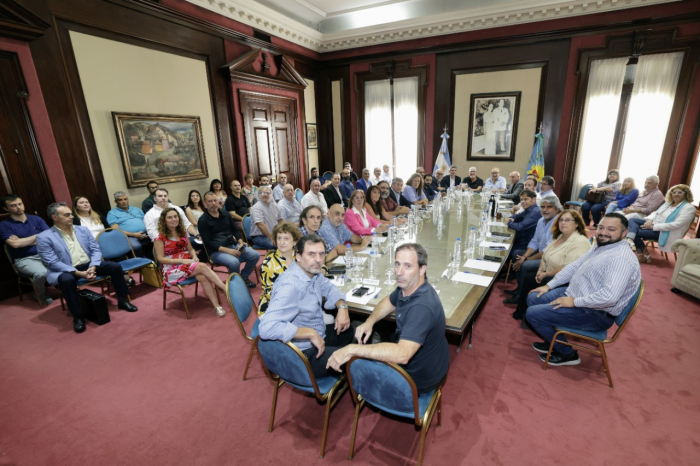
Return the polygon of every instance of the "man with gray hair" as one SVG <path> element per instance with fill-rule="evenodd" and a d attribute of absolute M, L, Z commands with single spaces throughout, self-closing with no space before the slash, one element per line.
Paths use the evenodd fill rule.
<path fill-rule="evenodd" d="M 143 243 L 150 243 L 150 239 L 146 232 L 146 227 L 144 221 L 144 212 L 140 209 L 136 207 L 130 206 L 128 195 L 122 191 L 118 191 L 114 193 L 114 199 L 116 207 L 108 212 L 106 219 L 111 228 L 120 230 L 126 235 L 136 255 L 141 256 L 143 252 Z"/>
<path fill-rule="evenodd" d="M 357 181 L 355 185 L 355 189 L 364 191 L 365 193 L 369 187 L 373 185 L 370 179 L 370 173 L 368 168 L 364 168 L 362 171 L 362 178 Z"/>
<path fill-rule="evenodd" d="M 380 167 L 375 167 L 373 171 L 374 176 L 371 180 L 373 185 L 376 185 L 383 180 L 382 173 L 382 171 Z"/>
<path fill-rule="evenodd" d="M 299 224 L 299 216 L 303 209 L 299 201 L 296 200 L 294 187 L 290 184 L 286 184 L 283 191 L 284 197 L 277 204 L 284 220 Z"/>
<path fill-rule="evenodd" d="M 389 192 L 389 197 L 397 204 L 401 206 L 411 208 L 412 204 L 409 200 L 404 197 L 402 193 L 403 189 L 403 182 L 402 178 L 396 177 L 392 180 L 391 188 Z"/>
<path fill-rule="evenodd" d="M 524 185 L 522 181 L 520 181 L 520 175 L 518 171 L 511 172 L 509 177 L 511 182 L 510 186 L 502 193 L 501 197 L 505 199 L 511 199 L 509 200 L 519 199 L 520 192 L 524 189 Z"/>
<path fill-rule="evenodd" d="M 526 250 L 519 250 L 513 251 L 513 256 L 516 260 L 513 262 L 512 267 L 515 272 L 518 284 L 517 288 L 506 292 L 512 296 L 502 301 L 507 304 L 518 304 L 518 300 L 521 290 L 524 277 L 531 274 L 536 274 L 544 251 L 552 240 L 552 226 L 555 219 L 562 210 L 562 206 L 559 200 L 556 196 L 549 196 L 541 200 L 540 209 L 541 217 L 538 221 L 534 235 L 528 244 Z"/>
<path fill-rule="evenodd" d="M 479 192 L 483 189 L 484 183 L 482 179 L 477 176 L 477 168 L 473 166 L 469 168 L 469 176 L 465 178 L 463 182 L 465 183 L 469 191 L 475 192 Z"/>
<path fill-rule="evenodd" d="M 324 196 L 320 193 L 321 189 L 321 185 L 320 180 L 316 179 L 311 181 L 310 189 L 302 198 L 301 202 L 302 209 L 313 205 L 317 207 L 321 210 L 323 216 L 325 217 L 328 212 L 328 208 L 327 203 Z"/>
<path fill-rule="evenodd" d="M 632 205 L 622 210 L 622 212 L 628 220 L 634 218 L 643 218 L 649 215 L 658 209 L 665 201 L 665 196 L 658 188 L 659 180 L 658 176 L 653 175 L 646 178 L 644 186 L 644 191 L 640 194 Z"/>
<path fill-rule="evenodd" d="M 274 239 L 272 235 L 272 231 L 275 225 L 283 221 L 282 215 L 276 203 L 271 202 L 271 190 L 269 186 L 260 186 L 258 190 L 257 194 L 261 202 L 256 203 L 251 209 L 250 213 L 251 225 L 250 233 L 253 246 L 257 248 L 270 249 L 274 249 Z"/>

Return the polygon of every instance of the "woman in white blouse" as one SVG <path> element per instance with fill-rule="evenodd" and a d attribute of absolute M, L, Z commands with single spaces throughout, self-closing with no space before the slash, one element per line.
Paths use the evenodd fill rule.
<path fill-rule="evenodd" d="M 639 261 L 651 263 L 651 254 L 647 251 L 643 239 L 657 241 L 659 250 L 663 252 L 671 252 L 671 246 L 674 241 L 683 238 L 695 216 L 695 210 L 692 193 L 687 185 L 679 184 L 671 188 L 667 194 L 665 203 L 650 215 L 642 219 L 636 218 L 630 219 L 627 237 L 631 247 L 640 253 Z"/>

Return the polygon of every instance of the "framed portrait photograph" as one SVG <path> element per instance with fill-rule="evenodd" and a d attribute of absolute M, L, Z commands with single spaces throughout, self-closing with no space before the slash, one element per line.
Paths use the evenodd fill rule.
<path fill-rule="evenodd" d="M 307 123 L 307 145 L 308 149 L 318 149 L 317 127 L 316 123 Z"/>
<path fill-rule="evenodd" d="M 128 188 L 145 186 L 151 180 L 156 180 L 160 184 L 207 178 L 208 174 L 202 138 L 200 117 L 196 116 L 185 116 L 112 112 L 120 152 Z"/>
<path fill-rule="evenodd" d="M 521 91 L 481 94 L 472 94 L 470 100 L 470 114 L 468 138 L 467 160 L 488 160 L 514 161 Z"/>

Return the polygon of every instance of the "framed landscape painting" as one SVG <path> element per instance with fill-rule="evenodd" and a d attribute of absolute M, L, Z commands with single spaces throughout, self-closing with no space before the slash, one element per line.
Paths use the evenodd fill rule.
<path fill-rule="evenodd" d="M 203 146 L 200 117 L 194 116 L 184 116 L 112 112 L 120 152 L 128 188 L 145 186 L 151 180 L 155 180 L 160 184 L 207 178 L 208 174 Z"/>
<path fill-rule="evenodd" d="M 468 136 L 467 160 L 502 161 L 515 161 L 515 144 L 517 133 L 518 120 L 521 92 L 510 92 L 479 94 L 472 94 L 470 101 L 470 119 Z"/>

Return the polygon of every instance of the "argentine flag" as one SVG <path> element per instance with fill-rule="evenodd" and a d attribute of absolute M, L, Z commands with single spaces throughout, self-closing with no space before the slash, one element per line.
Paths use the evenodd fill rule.
<path fill-rule="evenodd" d="M 438 156 L 436 160 L 435 165 L 433 172 L 433 176 L 434 178 L 438 169 L 442 169 L 444 173 L 448 172 L 451 165 L 448 147 L 447 143 L 447 139 L 450 137 L 447 133 L 447 129 L 445 126 L 443 135 L 441 136 L 443 140 L 440 148 Z"/>

